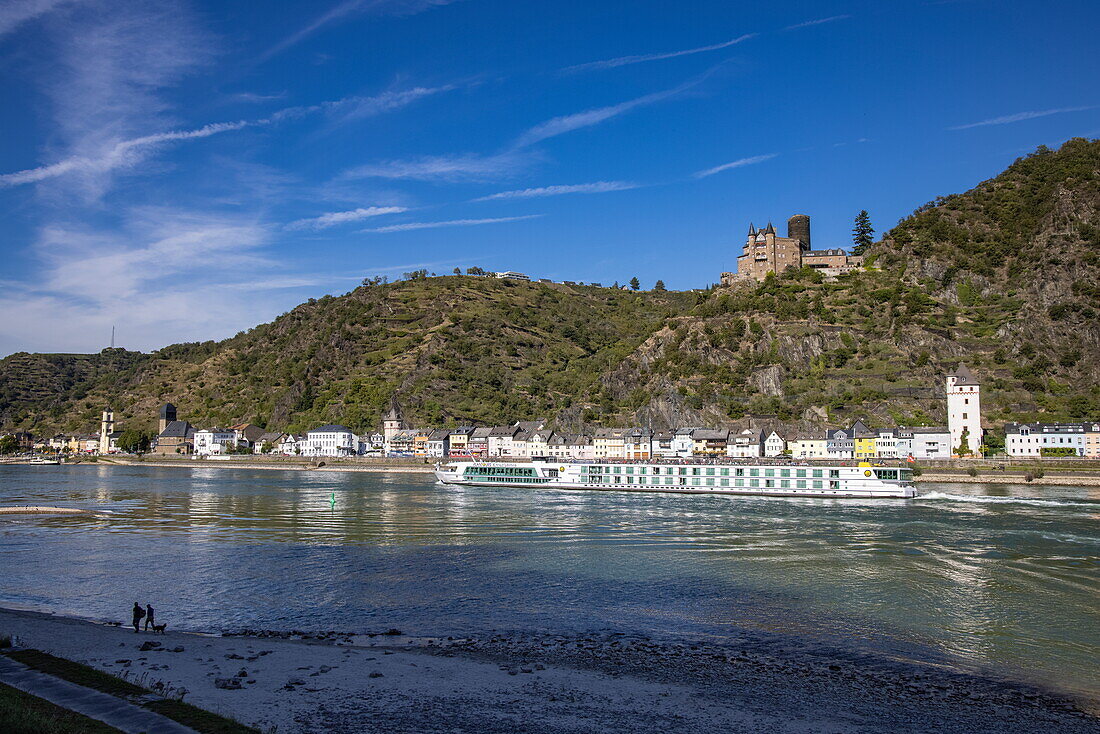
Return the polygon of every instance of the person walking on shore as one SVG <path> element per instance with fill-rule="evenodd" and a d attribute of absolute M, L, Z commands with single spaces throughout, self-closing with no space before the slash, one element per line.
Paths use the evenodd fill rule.
<path fill-rule="evenodd" d="M 132 622 L 135 633 L 139 633 L 139 627 L 141 619 L 145 616 L 146 612 L 135 600 L 133 610 L 133 618 Z"/>
<path fill-rule="evenodd" d="M 144 626 L 145 631 L 149 630 L 150 624 L 155 626 L 154 617 L 154 609 L 150 604 L 146 604 L 146 614 Z"/>

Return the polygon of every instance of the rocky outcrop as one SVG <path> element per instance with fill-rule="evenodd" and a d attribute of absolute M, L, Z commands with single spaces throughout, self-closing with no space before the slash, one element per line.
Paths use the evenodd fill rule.
<path fill-rule="evenodd" d="M 764 395 L 771 396 L 782 397 L 783 393 L 782 382 L 785 371 L 783 367 L 779 365 L 774 365 L 754 371 L 750 376 L 748 382 L 755 390 Z"/>

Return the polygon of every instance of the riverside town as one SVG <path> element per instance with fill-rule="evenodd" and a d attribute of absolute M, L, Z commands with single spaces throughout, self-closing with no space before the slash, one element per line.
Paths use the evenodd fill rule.
<path fill-rule="evenodd" d="M 159 430 L 147 449 L 154 455 L 192 455 L 198 458 L 246 454 L 333 458 L 355 456 L 525 460 L 543 458 L 558 461 L 704 459 L 786 458 L 802 460 L 906 460 L 995 457 L 1073 457 L 1100 459 L 1100 422 L 1006 424 L 1004 448 L 992 451 L 983 441 L 980 381 L 964 363 L 944 379 L 948 426 L 871 427 L 861 419 L 848 426 L 809 432 L 793 432 L 769 417 L 750 418 L 745 428 L 682 427 L 657 431 L 649 427 L 597 428 L 584 434 L 554 430 L 545 419 L 521 420 L 509 425 L 447 428 L 414 428 L 407 426 L 395 401 L 374 431 L 357 431 L 343 425 L 324 425 L 296 435 L 246 423 L 229 426 L 198 428 L 178 418 L 176 406 L 166 402 L 159 411 Z M 61 435 L 39 440 L 26 433 L 9 434 L 22 450 L 55 455 L 108 455 L 123 452 L 118 440 L 124 435 L 115 424 L 113 410 L 104 410 L 99 433 Z"/>

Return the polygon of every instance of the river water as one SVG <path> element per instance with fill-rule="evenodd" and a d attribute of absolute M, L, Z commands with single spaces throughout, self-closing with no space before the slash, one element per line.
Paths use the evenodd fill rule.
<path fill-rule="evenodd" d="M 434 636 L 506 632 L 582 632 L 608 630 L 685 640 L 755 640 L 917 659 L 1044 684 L 1096 700 L 1100 691 L 1100 489 L 1064 486 L 927 484 L 917 500 L 828 500 L 443 487 L 429 475 L 84 466 L 0 466 L 0 504 L 41 504 L 110 510 L 98 516 L 11 516 L 0 519 L 0 604 L 102 620 L 126 620 L 134 600 L 155 605 L 158 619 L 182 629 L 260 628 L 372 632 L 397 627 L 410 634 Z"/>

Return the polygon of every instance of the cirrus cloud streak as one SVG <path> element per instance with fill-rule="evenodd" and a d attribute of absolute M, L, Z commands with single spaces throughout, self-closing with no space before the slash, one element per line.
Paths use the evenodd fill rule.
<path fill-rule="evenodd" d="M 985 126 L 1008 124 L 1065 113 L 1084 111 L 1096 109 L 1096 105 L 1087 106 L 1067 107 L 1036 111 L 1028 111 L 1002 116 L 981 121 L 947 128 L 949 130 L 962 130 Z"/>
<path fill-rule="evenodd" d="M 754 33 L 749 33 L 727 41 L 715 44 L 678 51 L 627 56 L 585 63 L 568 67 L 562 70 L 567 73 L 591 70 L 613 68 L 634 64 L 680 57 L 713 51 L 727 48 L 751 39 L 760 34 Z"/>
<path fill-rule="evenodd" d="M 507 191 L 497 193 L 475 199 L 472 201 L 488 201 L 495 200 L 535 198 L 577 193 L 584 194 L 589 194 L 628 190 L 638 188 L 637 184 L 619 181 L 599 181 L 591 183 L 568 185 L 556 185 Z"/>
<path fill-rule="evenodd" d="M 387 233 L 435 228 L 471 226 L 512 222 L 540 218 L 542 214 L 495 218 L 471 219 L 466 219 L 432 222 L 414 222 L 387 226 L 371 229 L 359 230 L 365 233 Z"/>
<path fill-rule="evenodd" d="M 851 14 L 843 14 L 806 21 L 788 26 L 783 30 L 793 30 L 810 27 L 832 22 L 851 18 Z"/>
<path fill-rule="evenodd" d="M 712 168 L 699 171 L 692 175 L 696 178 L 704 178 L 728 170 L 738 168 L 763 162 L 778 157 L 777 153 L 766 154 L 743 158 L 717 166 Z"/>
<path fill-rule="evenodd" d="M 98 156 L 75 156 L 44 166 L 0 175 L 0 186 L 10 186 L 37 182 L 74 172 L 91 173 L 103 173 L 137 163 L 143 149 L 174 141 L 204 138 L 223 132 L 239 130 L 252 125 L 263 124 L 263 121 L 239 121 L 237 122 L 215 123 L 192 130 L 176 131 L 143 136 L 119 142 Z"/>
<path fill-rule="evenodd" d="M 286 225 L 285 229 L 291 230 L 310 229 L 323 229 L 376 216 L 404 212 L 408 210 L 404 207 L 394 206 L 382 207 L 372 206 L 348 211 L 332 212 L 315 217 L 297 220 Z"/>
<path fill-rule="evenodd" d="M 0 175 L 0 187 L 40 182 L 68 174 L 104 174 L 119 169 L 136 166 L 153 149 L 166 143 L 204 138 L 224 132 L 241 130 L 245 128 L 267 126 L 317 113 L 338 114 L 341 122 L 397 110 L 425 97 L 454 89 L 454 84 L 432 88 L 418 87 L 405 90 L 384 92 L 372 97 L 354 96 L 307 106 L 286 107 L 273 113 L 268 117 L 260 119 L 213 123 L 194 129 L 152 134 L 119 141 L 102 148 L 94 154 L 70 156 L 55 163 Z"/>

